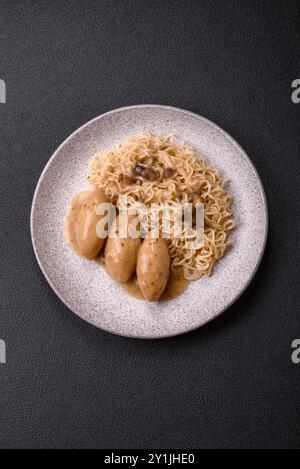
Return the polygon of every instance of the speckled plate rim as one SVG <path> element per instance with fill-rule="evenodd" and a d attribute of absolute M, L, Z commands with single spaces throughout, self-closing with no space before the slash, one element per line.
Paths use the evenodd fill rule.
<path fill-rule="evenodd" d="M 33 248 L 38 264 L 45 278 L 52 289 L 58 297 L 68 308 L 68 309 L 86 322 L 101 330 L 124 337 L 138 339 L 160 339 L 178 336 L 195 330 L 207 324 L 215 319 L 230 308 L 242 295 L 248 288 L 256 274 L 262 260 L 266 246 L 269 228 L 269 221 L 268 208 L 266 196 L 261 179 L 253 163 L 247 154 L 237 141 L 232 137 L 221 127 L 210 120 L 196 113 L 180 108 L 172 106 L 156 104 L 141 104 L 127 106 L 115 109 L 102 114 L 92 119 L 73 132 L 70 136 L 66 138 L 53 154 L 44 168 L 38 181 L 33 197 L 30 218 L 30 229 Z M 257 261 L 248 280 L 240 289 L 232 300 L 215 312 L 214 316 L 196 325 L 185 330 L 181 330 L 176 333 L 162 334 L 157 336 L 149 335 L 141 335 L 122 333 L 106 327 L 101 327 L 92 318 L 88 318 L 72 307 L 62 296 L 49 277 L 39 256 L 34 234 L 34 217 L 36 204 L 40 187 L 47 172 L 57 155 L 65 145 L 84 129 L 92 124 L 96 121 L 104 118 L 109 115 L 126 111 L 143 108 L 147 109 L 152 108 L 159 108 L 163 110 L 173 110 L 191 116 L 204 122 L 223 135 L 223 137 L 239 150 L 240 154 L 246 161 L 254 174 L 258 184 L 263 203 L 265 224 L 264 229 L 264 236 L 260 251 L 257 258 Z"/>

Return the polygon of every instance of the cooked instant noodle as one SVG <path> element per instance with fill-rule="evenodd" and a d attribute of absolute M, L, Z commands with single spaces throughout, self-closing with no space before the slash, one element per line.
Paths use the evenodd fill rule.
<path fill-rule="evenodd" d="M 171 258 L 173 270 L 182 265 L 185 278 L 189 280 L 195 280 L 204 275 L 210 275 L 216 261 L 222 258 L 230 243 L 227 237 L 234 226 L 231 207 L 232 203 L 232 198 L 225 189 L 226 181 L 222 180 L 217 170 L 213 167 L 207 165 L 204 160 L 197 158 L 193 150 L 185 146 L 178 146 L 173 142 L 171 137 L 160 138 L 145 134 L 129 138 L 115 149 L 107 151 L 101 154 L 96 154 L 90 166 L 89 180 L 95 188 L 103 191 L 110 202 L 117 206 L 120 195 L 127 195 L 128 206 L 135 207 L 142 203 L 148 207 L 154 203 L 170 205 L 192 203 L 195 207 L 198 202 L 204 204 L 204 238 L 202 247 L 193 249 L 187 247 L 185 235 L 179 238 L 172 235 L 166 240 Z M 171 223 L 175 224 L 170 213 Z"/>

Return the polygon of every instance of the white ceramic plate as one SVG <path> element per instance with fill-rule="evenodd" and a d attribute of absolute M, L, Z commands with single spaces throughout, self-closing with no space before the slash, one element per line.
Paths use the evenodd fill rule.
<path fill-rule="evenodd" d="M 255 273 L 261 260 L 266 242 L 268 221 L 266 200 L 261 182 L 253 165 L 241 147 L 222 129 L 205 118 L 184 110 L 161 105 L 142 105 L 118 109 L 107 113 L 89 122 L 74 133 L 58 148 L 43 171 L 34 196 L 31 217 L 31 229 L 33 246 L 39 264 L 49 284 L 62 301 L 75 313 L 83 319 L 104 330 L 126 336 L 142 338 L 159 338 L 181 334 L 199 327 L 221 314 L 239 297 L 249 284 Z M 67 246 L 64 235 L 64 216 L 72 195 L 88 188 L 86 179 L 89 162 L 93 154 L 114 147 L 127 137 L 144 131 L 163 136 L 171 134 L 196 150 L 197 154 L 204 156 L 208 163 L 217 167 L 223 178 L 230 179 L 229 191 L 235 199 L 233 209 L 237 227 L 232 235 L 233 247 L 216 266 L 212 276 L 189 284 L 187 291 L 174 301 L 160 303 L 148 303 L 131 298 L 114 283 L 97 263 L 86 261 L 76 256 Z"/>

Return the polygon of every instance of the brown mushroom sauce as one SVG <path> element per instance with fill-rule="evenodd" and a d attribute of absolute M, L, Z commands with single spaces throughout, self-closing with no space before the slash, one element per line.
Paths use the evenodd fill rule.
<path fill-rule="evenodd" d="M 143 179 L 143 180 L 152 182 L 171 178 L 172 177 L 176 174 L 176 170 L 172 168 L 168 168 L 164 169 L 161 178 L 159 173 L 155 168 L 141 164 L 137 164 L 133 169 L 132 172 L 132 176 L 131 178 L 127 176 L 125 177 L 131 179 L 130 183 L 128 179 L 128 184 L 135 183 L 139 180 Z M 153 163 L 155 163 L 154 160 Z"/>

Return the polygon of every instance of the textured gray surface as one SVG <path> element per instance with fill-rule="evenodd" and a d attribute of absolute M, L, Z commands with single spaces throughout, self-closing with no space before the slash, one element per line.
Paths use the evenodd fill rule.
<path fill-rule="evenodd" d="M 90 122 L 77 131 L 60 146 L 46 167 L 39 181 L 32 207 L 32 238 L 39 264 L 52 287 L 69 308 L 85 320 L 105 330 L 131 337 L 146 338 L 157 338 L 175 335 L 195 329 L 216 317 L 235 301 L 247 287 L 257 269 L 265 247 L 267 232 L 267 208 L 263 188 L 254 167 L 238 144 L 216 125 L 194 114 L 174 108 L 159 106 L 138 106 L 112 111 Z M 64 238 L 64 217 L 71 198 L 77 193 L 89 188 L 86 179 L 92 155 L 115 147 L 131 135 L 137 135 L 144 131 L 159 136 L 171 135 L 178 141 L 191 147 L 210 164 L 217 168 L 224 179 L 230 179 L 229 191 L 236 201 L 233 206 L 236 229 L 231 238 L 234 246 L 215 267 L 213 275 L 191 283 L 185 293 L 173 301 L 155 303 L 141 302 L 124 294 L 96 263 L 83 260 L 70 251 Z"/>
<path fill-rule="evenodd" d="M 0 4 L 0 78 L 7 80 L 8 104 L 0 106 L 0 174 L 1 208 L 0 212 L 1 278 L 0 338 L 7 342 L 7 365 L 0 365 L 0 447 L 174 447 L 299 448 L 300 432 L 299 367 L 291 362 L 291 342 L 300 336 L 300 232 L 299 221 L 300 199 L 299 120 L 300 106 L 291 102 L 291 82 L 299 75 L 299 1 L 267 1 L 220 2 L 200 1 L 177 2 L 111 1 L 62 2 L 58 0 L 33 2 L 2 0 Z M 66 308 L 51 290 L 40 271 L 31 246 L 29 219 L 34 190 L 43 168 L 59 144 L 76 129 L 92 118 L 111 109 L 132 104 L 150 102 L 174 105 L 203 115 L 225 128 L 242 146 L 254 162 L 263 181 L 269 205 L 270 227 L 267 249 L 258 273 L 250 287 L 235 305 L 219 318 L 195 332 L 170 339 L 151 341 L 127 339 L 103 332 L 84 322 Z"/>

